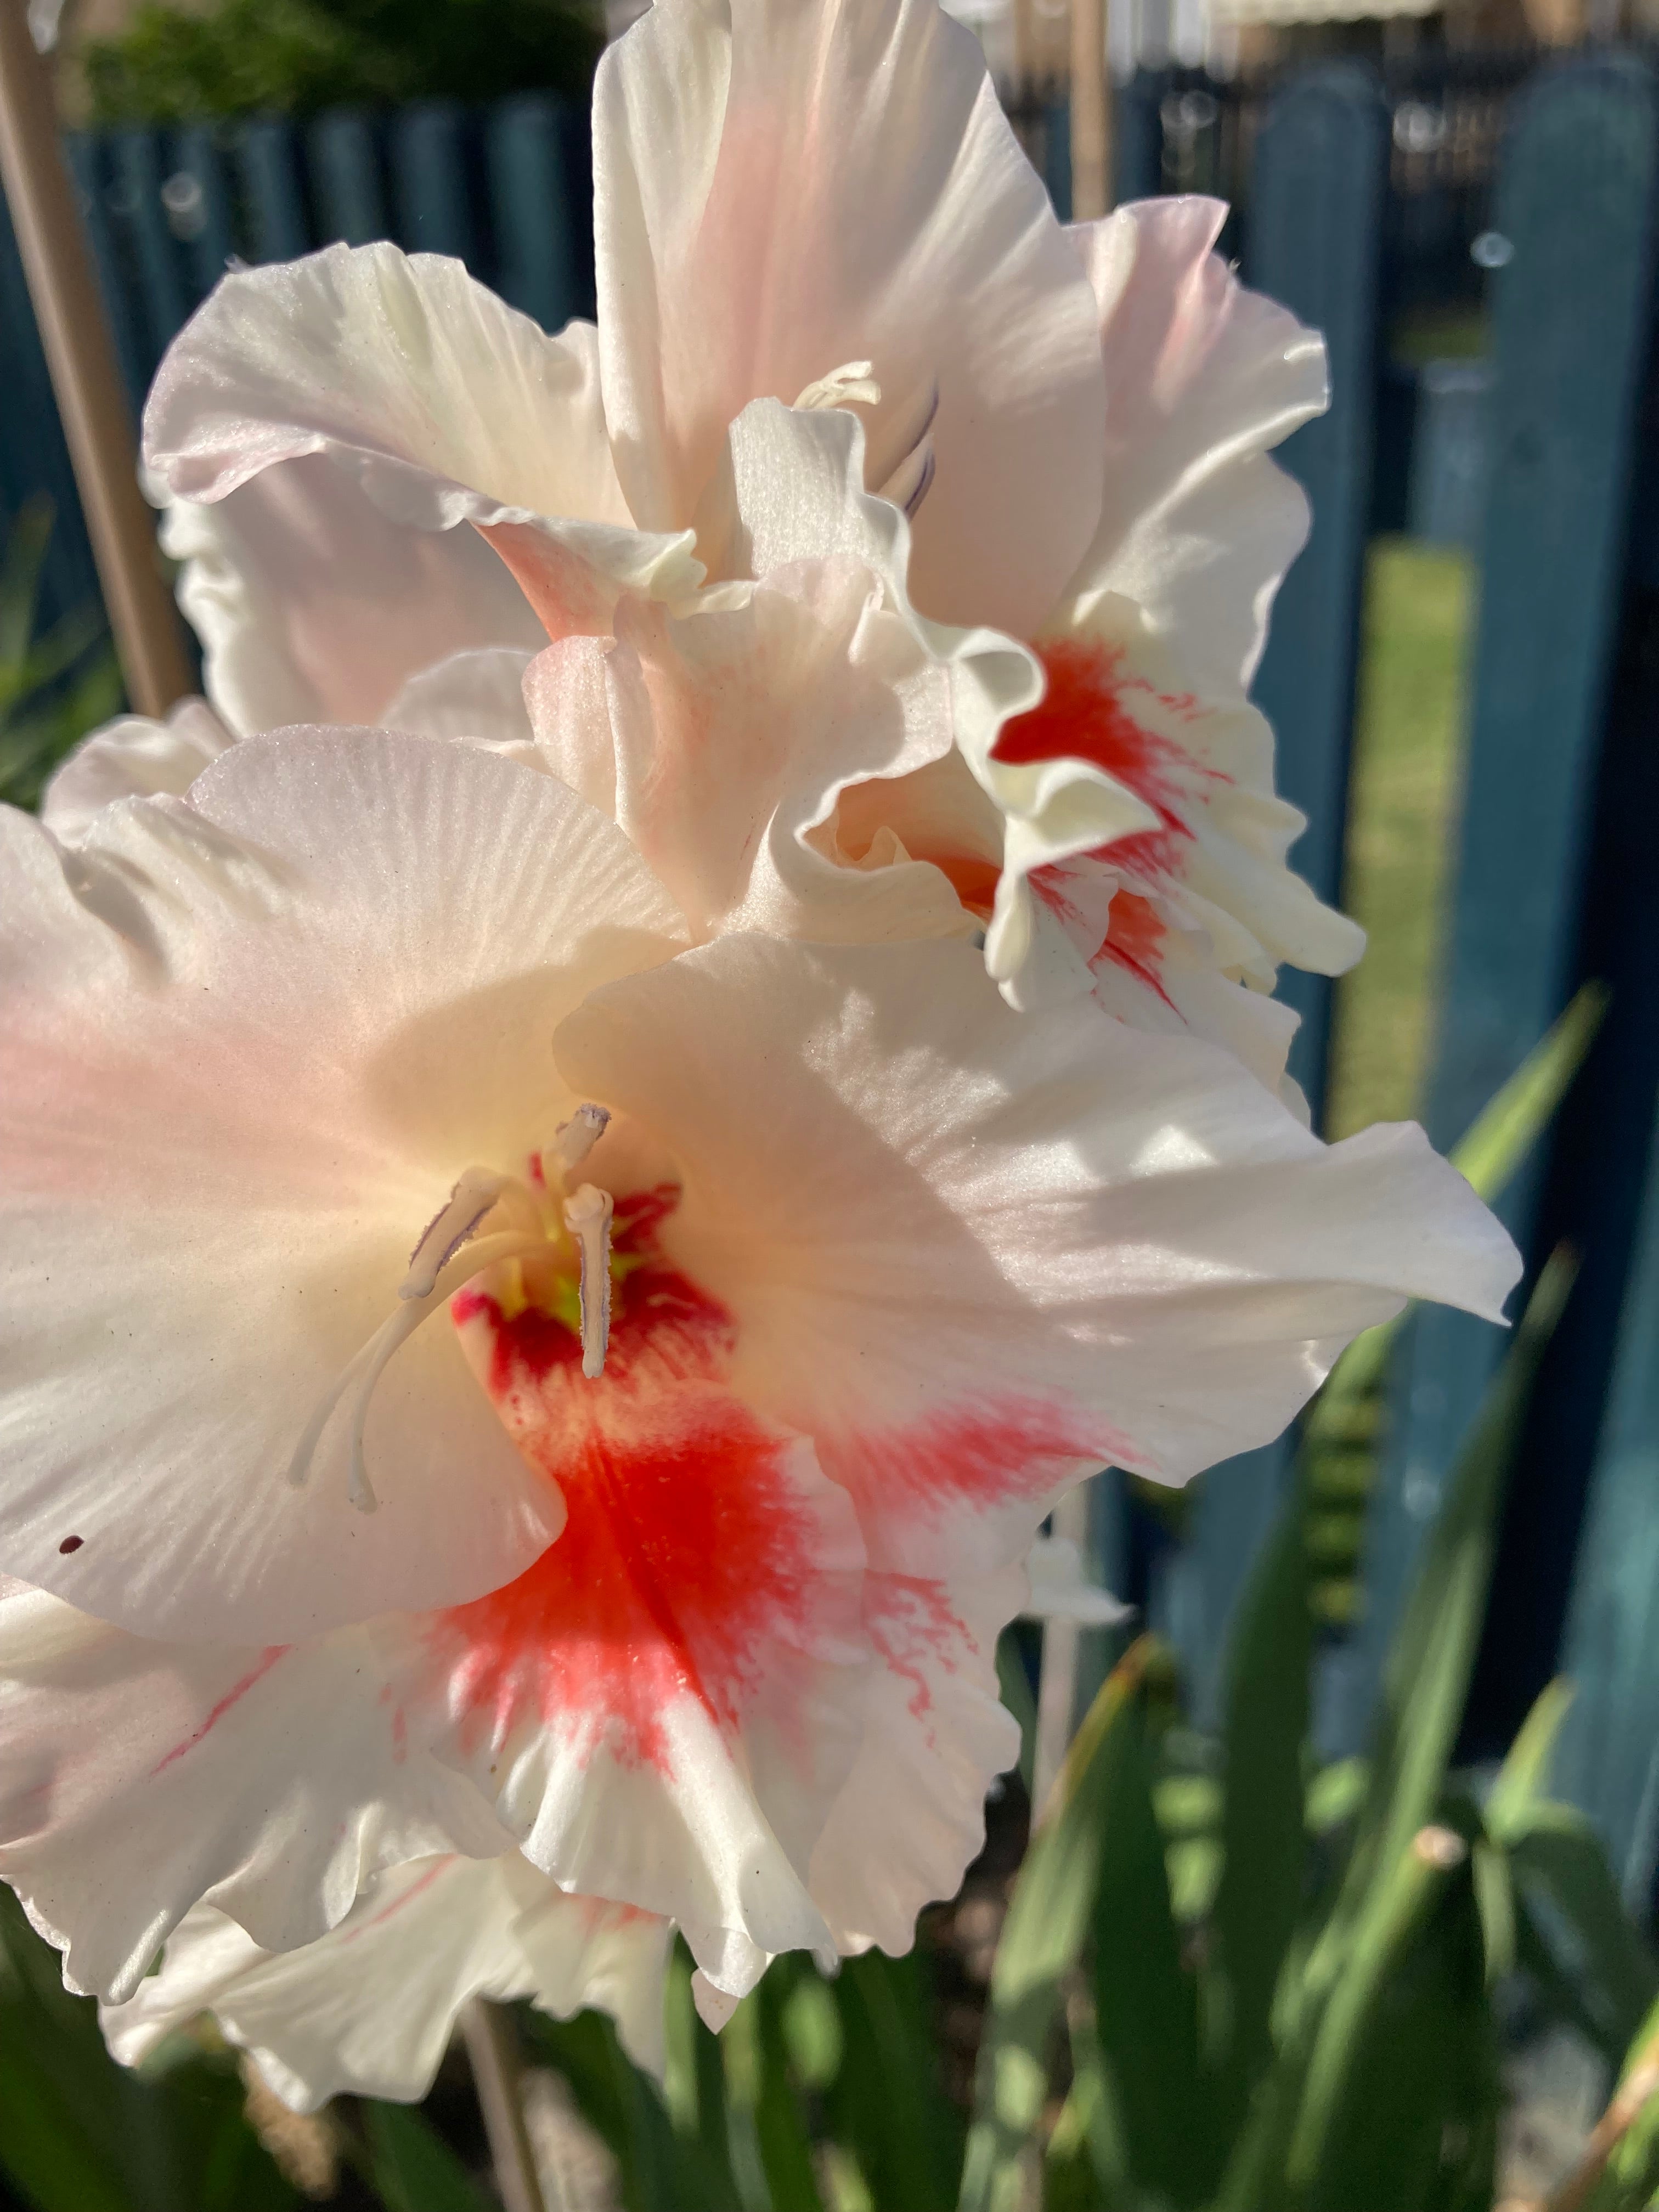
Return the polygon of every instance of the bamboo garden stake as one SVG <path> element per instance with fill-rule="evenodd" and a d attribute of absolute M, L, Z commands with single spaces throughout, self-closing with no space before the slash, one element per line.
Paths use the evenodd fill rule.
<path fill-rule="evenodd" d="M 175 612 L 157 562 L 153 516 L 137 488 L 133 434 L 108 325 L 59 147 L 52 86 L 27 27 L 24 0 L 0 0 L 0 170 L 72 462 L 131 706 L 139 714 L 157 718 L 193 687 Z"/>
<path fill-rule="evenodd" d="M 1070 130 L 1073 222 L 1097 220 L 1109 212 L 1112 203 L 1112 123 L 1107 64 L 1107 0 L 1071 0 Z"/>
<path fill-rule="evenodd" d="M 1107 67 L 1107 0 L 1071 0 L 1070 128 L 1073 221 L 1098 220 L 1111 206 L 1111 112 Z M 1074 1730 L 1080 1633 L 1075 1622 L 1050 1620 L 1044 1630 L 1033 1771 L 1033 1819 L 1040 1819 Z M 1087 1487 L 1084 1485 L 1061 1502 L 1051 1520 L 1054 1534 L 1074 1542 L 1087 1555 Z"/>

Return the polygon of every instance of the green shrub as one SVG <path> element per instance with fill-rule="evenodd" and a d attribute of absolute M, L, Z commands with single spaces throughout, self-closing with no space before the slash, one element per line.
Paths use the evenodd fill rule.
<path fill-rule="evenodd" d="M 224 0 L 206 14 L 186 14 L 155 0 L 146 0 L 120 37 L 88 43 L 81 56 L 94 124 L 174 122 L 264 111 L 302 114 L 336 105 L 378 105 L 440 96 L 483 101 L 520 90 L 546 89 L 585 100 L 603 39 L 595 8 L 580 0 Z"/>

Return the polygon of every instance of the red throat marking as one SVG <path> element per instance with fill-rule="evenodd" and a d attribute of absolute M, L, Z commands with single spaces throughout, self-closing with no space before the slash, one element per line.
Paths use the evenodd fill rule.
<path fill-rule="evenodd" d="M 612 1234 L 620 1269 L 605 1375 L 596 1384 L 582 1378 L 580 1343 L 566 1323 L 532 1305 L 509 1318 L 493 1297 L 467 1291 L 453 1302 L 465 1350 L 521 1450 L 562 1487 L 569 1516 L 563 1533 L 523 1577 L 487 1597 L 434 1616 L 429 1648 L 447 1674 L 447 1700 L 470 1748 L 500 1747 L 519 1723 L 549 1725 L 588 1746 L 603 1739 L 623 1762 L 669 1765 L 665 1715 L 690 1696 L 724 1729 L 734 1728 L 775 1639 L 813 1610 L 817 1531 L 790 1462 L 795 1446 L 729 1395 L 723 1385 L 733 1328 L 726 1310 L 665 1260 L 656 1231 L 678 1200 L 671 1188 L 617 1200 Z"/>
<path fill-rule="evenodd" d="M 994 757 L 1018 763 L 1068 756 L 1091 761 L 1133 792 L 1158 817 L 1159 827 L 1120 838 L 1083 858 L 1111 868 L 1135 887 L 1121 889 L 1112 900 L 1107 935 L 1092 958 L 1111 960 L 1171 1005 L 1158 977 L 1167 928 L 1148 896 L 1182 872 L 1184 848 L 1194 840 L 1188 816 L 1206 783 L 1225 780 L 1175 741 L 1144 726 L 1133 710 L 1137 696 L 1173 715 L 1191 719 L 1201 711 L 1191 695 L 1163 694 L 1127 667 L 1124 647 L 1067 641 L 1049 642 L 1037 648 L 1048 678 L 1047 691 L 1038 705 L 1006 724 L 994 747 Z M 1054 904 L 1064 899 L 1065 866 L 1033 872 L 1033 892 Z"/>

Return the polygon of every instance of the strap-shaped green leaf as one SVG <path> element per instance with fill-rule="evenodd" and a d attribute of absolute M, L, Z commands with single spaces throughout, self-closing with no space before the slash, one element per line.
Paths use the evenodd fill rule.
<path fill-rule="evenodd" d="M 365 2124 L 373 2183 L 388 2212 L 491 2212 L 492 2197 L 477 2184 L 446 2142 L 419 2111 L 402 2106 L 371 2102 L 365 2106 Z"/>
<path fill-rule="evenodd" d="M 1224 1728 L 1223 1869 L 1212 1921 L 1228 1996 L 1229 2034 L 1219 2095 L 1229 2135 L 1241 2124 L 1256 2081 L 1271 2057 L 1271 2014 L 1274 1988 L 1300 1912 L 1307 1869 L 1304 1759 L 1309 1723 L 1312 1639 L 1303 1489 L 1298 1480 L 1241 1600 L 1228 1653 Z"/>

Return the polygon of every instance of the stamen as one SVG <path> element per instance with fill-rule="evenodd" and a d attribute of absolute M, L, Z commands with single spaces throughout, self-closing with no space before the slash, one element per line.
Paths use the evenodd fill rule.
<path fill-rule="evenodd" d="M 577 1239 L 580 1257 L 580 1294 L 583 1375 L 591 1381 L 603 1375 L 611 1322 L 611 1226 L 615 1203 L 610 1193 L 584 1183 L 567 1200 L 563 1208 L 564 1224 Z"/>
<path fill-rule="evenodd" d="M 405 1302 L 428 1297 L 441 1269 L 476 1231 L 502 1192 L 507 1177 L 474 1166 L 465 1170 L 454 1186 L 449 1199 L 423 1231 L 410 1255 L 409 1271 L 398 1293 Z"/>
<path fill-rule="evenodd" d="M 287 1470 L 287 1481 L 295 1488 L 304 1486 L 324 1433 L 341 1401 L 351 1393 L 350 1424 L 351 1453 L 348 1486 L 349 1501 L 360 1511 L 373 1512 L 379 1504 L 365 1466 L 363 1438 L 370 1402 L 381 1373 L 400 1346 L 465 1283 L 498 1262 L 546 1248 L 544 1236 L 509 1232 L 483 1238 L 469 1245 L 459 1266 L 452 1265 L 453 1245 L 426 1293 L 406 1297 L 350 1359 L 315 1407 L 295 1449 Z M 436 1222 L 416 1246 L 417 1255 L 435 1229 Z"/>
<path fill-rule="evenodd" d="M 914 518 L 931 487 L 936 466 L 932 432 L 939 404 L 939 390 L 936 382 L 930 389 L 919 417 L 905 444 L 904 456 L 878 489 L 878 495 L 901 507 L 908 516 Z"/>
<path fill-rule="evenodd" d="M 882 392 L 872 374 L 873 364 L 867 360 L 846 363 L 808 384 L 794 401 L 794 409 L 807 411 L 857 404 L 879 405 Z"/>
<path fill-rule="evenodd" d="M 567 1175 L 580 1164 L 605 1132 L 611 1118 L 610 1110 L 590 1102 L 579 1106 L 570 1120 L 558 1126 L 552 1146 L 549 1149 Z"/>

